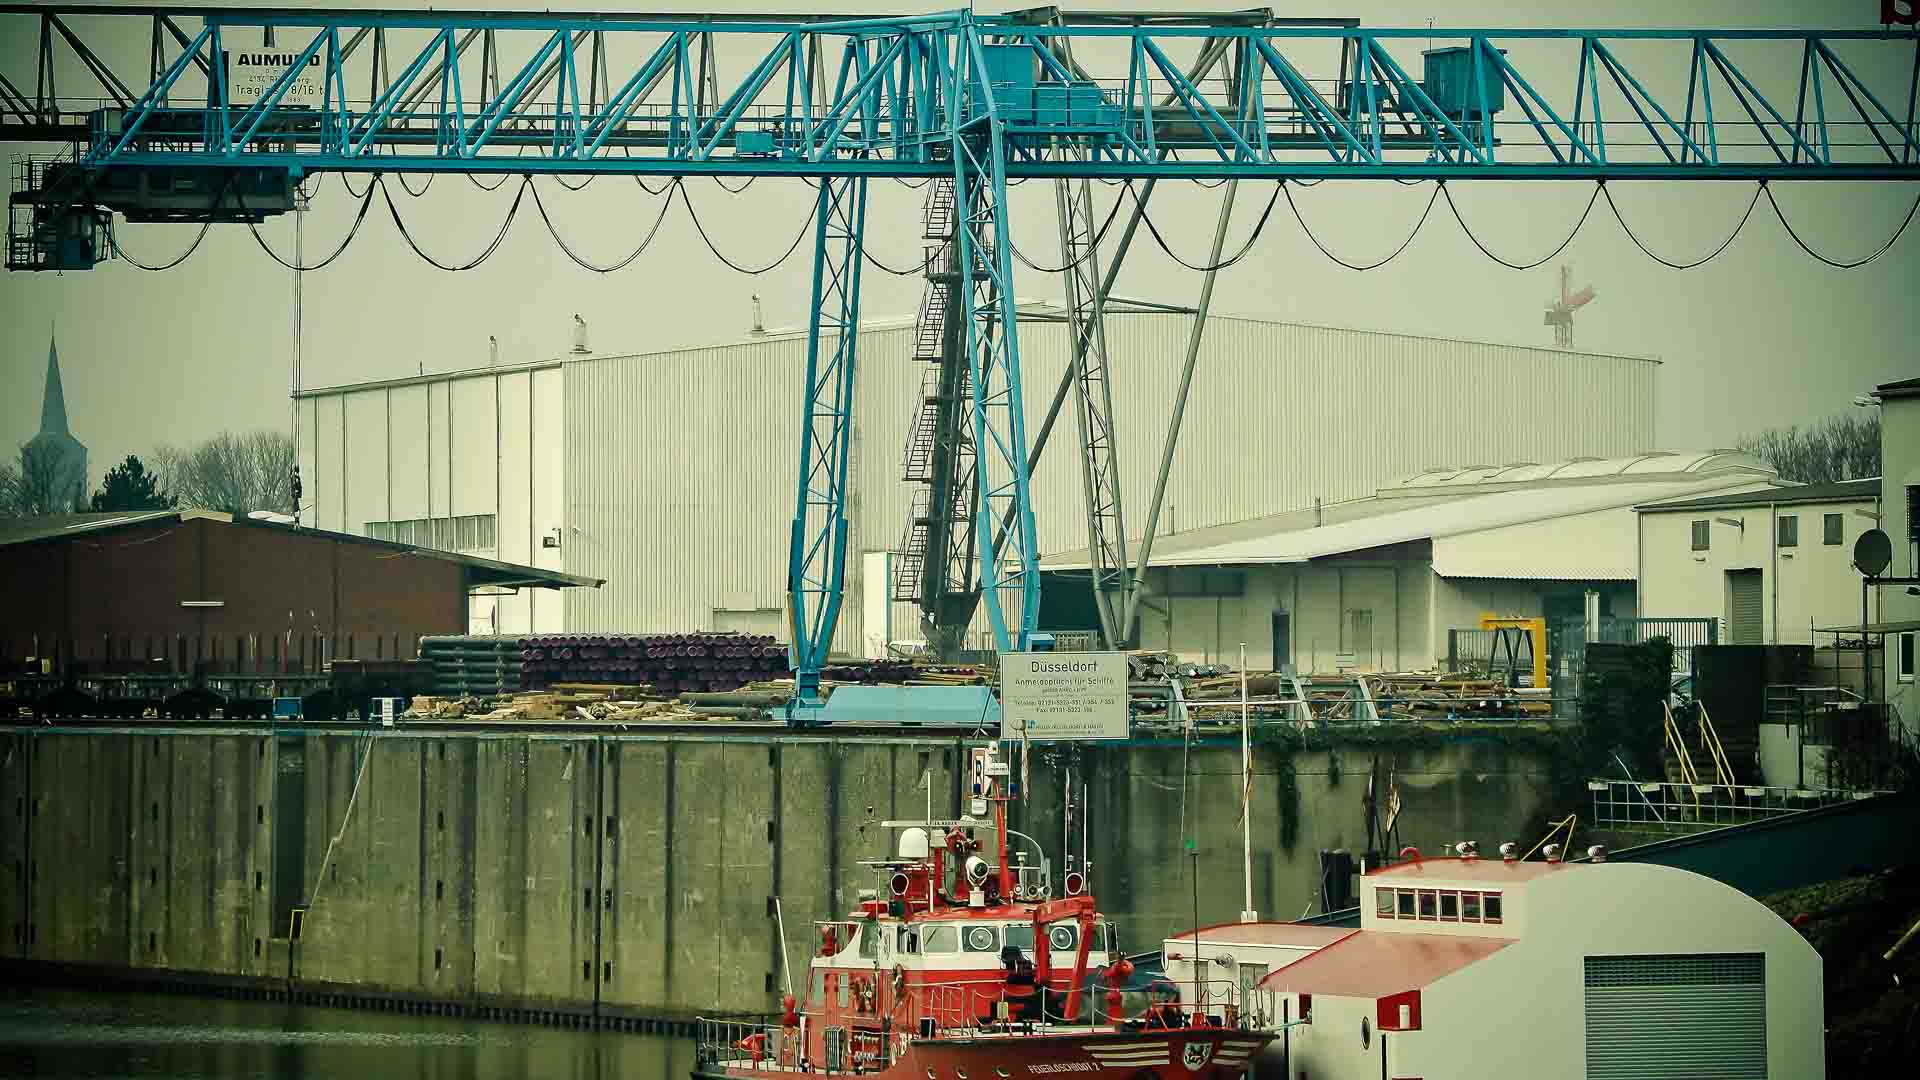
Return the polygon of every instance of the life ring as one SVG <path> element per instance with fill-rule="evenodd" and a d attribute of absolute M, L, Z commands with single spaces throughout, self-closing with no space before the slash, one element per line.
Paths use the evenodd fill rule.
<path fill-rule="evenodd" d="M 748 1052 L 752 1061 L 757 1064 L 764 1059 L 767 1036 L 762 1032 L 749 1035 L 740 1040 L 735 1044 L 736 1048 Z"/>

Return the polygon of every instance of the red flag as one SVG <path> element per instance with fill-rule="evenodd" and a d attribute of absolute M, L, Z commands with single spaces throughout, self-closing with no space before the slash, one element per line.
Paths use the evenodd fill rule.
<path fill-rule="evenodd" d="M 1920 0 L 1881 0 L 1881 21 L 1886 24 L 1920 25 Z"/>

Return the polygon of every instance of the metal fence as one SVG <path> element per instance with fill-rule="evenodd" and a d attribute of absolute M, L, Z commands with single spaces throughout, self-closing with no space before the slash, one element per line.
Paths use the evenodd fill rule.
<path fill-rule="evenodd" d="M 1663 832 L 1698 832 L 1747 823 L 1871 796 L 1875 792 L 1760 786 L 1698 785 L 1680 783 L 1595 779 L 1587 783 L 1592 798 L 1593 820 L 1598 827 Z"/>

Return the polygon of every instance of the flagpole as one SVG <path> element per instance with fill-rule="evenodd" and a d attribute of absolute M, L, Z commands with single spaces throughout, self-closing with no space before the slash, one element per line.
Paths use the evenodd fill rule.
<path fill-rule="evenodd" d="M 1250 752 L 1248 687 L 1246 664 L 1246 646 L 1243 641 L 1240 645 L 1239 663 L 1242 766 L 1242 799 L 1241 816 L 1243 847 L 1243 906 L 1240 922 L 1249 923 L 1258 922 L 1258 913 L 1254 910 L 1252 891 L 1250 825 L 1250 802 L 1252 771 Z"/>

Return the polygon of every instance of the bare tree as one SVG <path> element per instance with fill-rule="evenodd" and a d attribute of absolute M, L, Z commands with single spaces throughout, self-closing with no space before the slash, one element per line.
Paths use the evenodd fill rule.
<path fill-rule="evenodd" d="M 1736 446 L 1773 466 L 1784 479 L 1800 483 L 1826 483 L 1879 476 L 1881 471 L 1881 423 L 1876 409 L 1856 413 L 1835 415 L 1805 428 L 1794 426 L 1768 429 L 1741 439 Z"/>
<path fill-rule="evenodd" d="M 183 506 L 241 514 L 256 510 L 292 512 L 290 481 L 296 458 L 292 437 L 283 432 L 259 431 L 243 433 L 225 432 L 190 448 L 160 446 L 150 455 L 154 473 Z"/>
<path fill-rule="evenodd" d="M 17 506 L 21 481 L 18 469 L 10 464 L 0 463 L 0 518 L 18 516 Z"/>
<path fill-rule="evenodd" d="M 85 479 L 75 477 L 75 469 L 58 448 L 30 443 L 19 448 L 17 467 L 6 469 L 7 474 L 0 482 L 0 494 L 5 496 L 0 511 L 9 516 L 28 516 L 80 512 L 86 509 Z"/>

